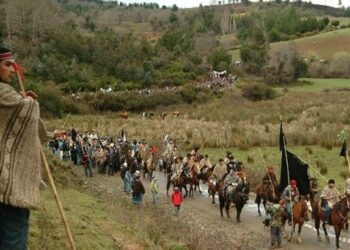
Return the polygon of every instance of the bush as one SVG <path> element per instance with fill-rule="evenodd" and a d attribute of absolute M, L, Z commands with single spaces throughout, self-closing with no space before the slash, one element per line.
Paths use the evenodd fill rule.
<path fill-rule="evenodd" d="M 255 101 L 267 100 L 274 99 L 277 95 L 276 91 L 270 87 L 264 84 L 258 83 L 254 84 L 245 85 L 242 90 L 242 96 L 250 100 Z"/>
<path fill-rule="evenodd" d="M 328 173 L 328 169 L 327 166 L 324 166 L 320 167 L 320 172 L 322 175 L 326 175 Z"/>

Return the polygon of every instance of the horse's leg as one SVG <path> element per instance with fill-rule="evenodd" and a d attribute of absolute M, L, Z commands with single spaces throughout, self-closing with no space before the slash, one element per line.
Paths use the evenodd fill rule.
<path fill-rule="evenodd" d="M 213 190 L 211 195 L 212 197 L 212 204 L 215 204 L 215 193 L 217 192 L 214 191 Z"/>
<path fill-rule="evenodd" d="M 261 215 L 260 206 L 261 202 L 261 198 L 259 194 L 256 195 L 255 203 L 257 204 L 258 208 L 258 213 L 260 217 Z"/>
<path fill-rule="evenodd" d="M 341 227 L 339 226 L 334 226 L 335 233 L 336 237 L 336 245 L 337 249 L 340 249 L 339 240 L 341 231 Z"/>
<path fill-rule="evenodd" d="M 183 187 L 185 189 L 185 193 L 184 198 L 186 198 L 188 194 L 188 191 L 186 183 Z"/>
<path fill-rule="evenodd" d="M 300 236 L 303 224 L 304 223 L 299 222 L 298 225 L 298 243 L 302 243 L 302 241 L 301 236 Z"/>
<path fill-rule="evenodd" d="M 169 196 L 169 190 L 171 182 L 169 179 L 167 182 L 166 188 L 167 196 Z"/>
<path fill-rule="evenodd" d="M 292 224 L 292 228 L 290 236 L 288 239 L 289 242 L 291 242 L 293 235 L 295 231 L 296 222 L 295 224 L 293 220 Z"/>
<path fill-rule="evenodd" d="M 326 240 L 327 240 L 327 243 L 330 243 L 330 239 L 328 235 L 328 232 L 327 231 L 325 222 L 322 222 L 322 227 L 324 231 Z"/>
<path fill-rule="evenodd" d="M 240 217 L 240 215 L 242 211 L 243 206 L 239 205 L 238 206 L 236 202 L 236 213 L 237 211 L 236 218 L 237 222 L 240 223 L 241 222 Z"/>
<path fill-rule="evenodd" d="M 219 199 L 220 213 L 221 217 L 225 216 L 223 214 L 223 209 L 225 205 L 225 201 L 219 194 Z"/>
<path fill-rule="evenodd" d="M 226 207 L 225 205 L 227 217 L 229 220 L 230 216 L 230 212 L 229 209 L 230 211 L 231 200 L 227 198 L 226 199 Z"/>
<path fill-rule="evenodd" d="M 202 192 L 200 188 L 200 184 L 198 180 L 197 184 L 200 195 Z"/>
<path fill-rule="evenodd" d="M 315 229 L 316 227 L 318 241 L 321 241 L 322 240 L 320 234 L 320 229 L 319 231 L 320 227 L 320 219 L 316 213 L 315 214 Z"/>

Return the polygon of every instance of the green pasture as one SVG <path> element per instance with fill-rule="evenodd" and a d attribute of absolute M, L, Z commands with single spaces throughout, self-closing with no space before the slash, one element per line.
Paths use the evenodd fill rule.
<path fill-rule="evenodd" d="M 345 29 L 340 29 L 328 32 L 318 34 L 311 36 L 304 37 L 289 41 L 278 42 L 271 44 L 271 49 L 274 50 L 291 42 L 294 42 L 298 51 L 302 56 L 307 57 L 308 53 L 312 51 L 317 53 L 322 59 L 331 59 L 336 53 L 341 52 L 345 52 L 350 53 L 350 48 L 349 44 L 350 40 L 350 27 Z"/>
<path fill-rule="evenodd" d="M 318 178 L 319 188 L 323 187 L 328 179 L 333 178 L 336 180 L 336 185 L 341 193 L 343 191 L 345 184 L 345 179 L 340 173 L 347 174 L 350 178 L 349 169 L 344 157 L 339 156 L 340 148 L 327 149 L 319 146 L 295 146 L 288 148 L 289 151 L 295 154 L 304 161 L 309 163 L 310 167 L 309 170 L 309 174 Z M 227 151 L 232 152 L 234 156 L 238 161 L 242 161 L 248 168 L 258 171 L 263 169 L 265 165 L 273 165 L 275 168 L 277 173 L 279 173 L 281 162 L 281 152 L 279 151 L 279 147 L 261 147 L 262 156 L 258 148 L 251 148 L 247 150 L 240 150 L 236 148 L 203 148 L 201 151 L 202 154 L 208 154 L 211 160 L 212 164 L 216 163 L 220 158 L 224 158 Z M 306 147 L 311 153 L 309 156 L 309 160 L 306 151 Z M 328 171 L 326 173 L 321 171 Z M 320 174 L 320 172 L 324 173 Z"/>
<path fill-rule="evenodd" d="M 304 79 L 300 79 L 300 81 L 305 81 L 305 83 L 287 85 L 283 87 L 279 87 L 275 90 L 281 91 L 287 87 L 289 91 L 302 92 L 319 92 L 329 90 L 339 89 L 350 88 L 350 79 L 324 79 L 306 78 L 302 78 Z"/>

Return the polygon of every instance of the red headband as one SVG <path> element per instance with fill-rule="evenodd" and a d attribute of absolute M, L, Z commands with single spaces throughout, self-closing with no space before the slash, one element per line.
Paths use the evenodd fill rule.
<path fill-rule="evenodd" d="M 14 59 L 12 53 L 10 52 L 4 52 L 6 53 L 1 53 L 0 56 L 0 60 L 9 59 Z"/>

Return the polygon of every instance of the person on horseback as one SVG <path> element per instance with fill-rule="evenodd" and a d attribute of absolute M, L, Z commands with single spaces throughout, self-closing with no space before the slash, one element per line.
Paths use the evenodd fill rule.
<path fill-rule="evenodd" d="M 227 174 L 227 169 L 223 159 L 219 159 L 218 165 L 217 163 L 215 166 L 212 174 L 216 182 L 216 184 L 217 186 L 223 176 L 226 174 Z"/>
<path fill-rule="evenodd" d="M 346 184 L 345 191 L 346 194 L 350 194 L 350 178 L 347 178 Z"/>
<path fill-rule="evenodd" d="M 233 193 L 238 184 L 241 182 L 241 179 L 233 169 L 232 171 L 231 169 L 230 174 L 226 175 L 225 179 L 224 180 L 224 190 L 229 197 L 231 199 L 232 199 Z"/>
<path fill-rule="evenodd" d="M 276 175 L 275 175 L 273 166 L 268 166 L 267 169 L 267 171 L 262 179 L 263 184 L 266 185 L 271 185 L 271 184 L 275 187 L 277 184 L 277 180 Z"/>
<path fill-rule="evenodd" d="M 288 216 L 288 223 L 290 224 L 292 223 L 291 218 L 291 212 L 292 203 L 298 202 L 299 200 L 299 189 L 298 189 L 296 180 L 291 180 L 289 185 L 284 189 L 282 196 L 283 198 L 286 202 L 286 208 Z"/>
<path fill-rule="evenodd" d="M 336 204 L 337 200 L 336 201 L 337 195 L 336 191 L 334 187 L 335 186 L 335 182 L 334 179 L 330 179 L 328 182 L 328 184 L 322 191 L 320 196 L 321 200 L 321 206 L 323 206 L 325 208 L 326 212 L 326 224 L 330 224 L 330 217 L 333 205 Z"/>
<path fill-rule="evenodd" d="M 181 162 L 181 158 L 180 157 L 176 157 L 174 162 L 172 166 L 172 171 L 173 175 L 171 176 L 171 180 L 174 181 L 179 177 L 182 171 L 183 165 Z"/>
<path fill-rule="evenodd" d="M 210 167 L 211 169 L 212 165 L 210 161 L 209 156 L 206 154 L 203 159 L 200 160 L 199 165 L 200 171 L 202 174 L 206 174 L 206 172 Z"/>

